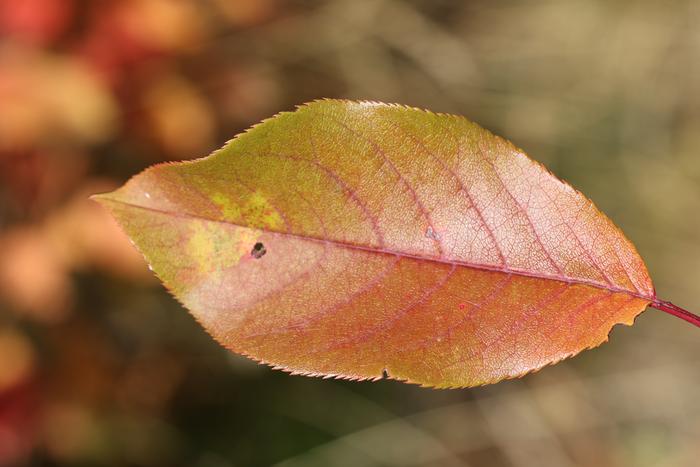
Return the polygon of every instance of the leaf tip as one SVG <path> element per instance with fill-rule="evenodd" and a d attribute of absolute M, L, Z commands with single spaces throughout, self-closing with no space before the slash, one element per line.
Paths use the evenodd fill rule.
<path fill-rule="evenodd" d="M 119 193 L 120 189 L 110 192 L 91 194 L 88 199 L 99 204 L 101 207 L 106 209 L 113 215 L 115 214 L 113 209 L 115 204 L 120 201 Z"/>
<path fill-rule="evenodd" d="M 88 199 L 101 205 L 102 206 L 104 206 L 108 203 L 114 199 L 113 194 L 115 192 L 106 192 L 104 193 L 96 193 L 89 196 Z"/>
<path fill-rule="evenodd" d="M 120 189 L 118 189 L 110 192 L 101 193 L 97 193 L 93 194 L 88 197 L 89 200 L 95 202 L 108 211 L 113 216 L 119 221 L 119 216 L 116 215 L 115 209 L 115 204 L 120 201 L 119 195 Z"/>
<path fill-rule="evenodd" d="M 109 193 L 97 193 L 89 196 L 88 199 L 89 199 L 96 202 L 101 203 L 108 198 Z"/>

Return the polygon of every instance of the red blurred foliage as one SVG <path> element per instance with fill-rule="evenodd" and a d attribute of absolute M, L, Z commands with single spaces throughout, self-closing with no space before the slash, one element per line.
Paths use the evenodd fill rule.
<path fill-rule="evenodd" d="M 17 331 L 0 328 L 0 465 L 16 465 L 26 458 L 35 443 L 35 436 L 38 432 L 39 407 L 40 402 L 35 371 L 35 358 L 34 351 L 27 338 Z"/>
<path fill-rule="evenodd" d="M 28 457 L 35 444 L 35 437 L 38 431 L 39 403 L 39 395 L 34 382 L 26 381 L 0 393 L 0 465 L 18 465 Z"/>
<path fill-rule="evenodd" d="M 0 466 L 30 462 L 37 445 L 51 463 L 93 462 L 95 439 L 109 438 L 105 413 L 135 410 L 155 416 L 166 410 L 184 375 L 184 364 L 157 346 L 145 353 L 120 350 L 112 346 L 110 323 L 99 322 L 105 310 L 91 301 L 96 293 L 82 282 L 97 281 L 109 290 L 124 282 L 146 288 L 156 283 L 142 259 L 113 220 L 102 208 L 87 199 L 91 194 L 113 190 L 128 175 L 157 161 L 203 156 L 223 140 L 219 129 L 244 126 L 275 110 L 279 92 L 276 81 L 255 61 L 209 59 L 204 65 L 193 58 L 217 36 L 262 23 L 280 10 L 277 0 L 200 1 L 194 0 L 0 0 Z M 134 434 L 139 449 L 158 453 Z M 29 334 L 43 340 L 36 347 Z"/>
<path fill-rule="evenodd" d="M 130 1 L 109 2 L 103 7 L 94 9 L 88 14 L 89 22 L 85 36 L 78 46 L 79 53 L 100 72 L 107 81 L 117 85 L 128 78 L 128 74 L 143 61 L 166 57 L 173 53 L 196 44 L 204 36 L 201 16 L 194 3 L 187 1 L 159 0 L 128 0 Z"/>
<path fill-rule="evenodd" d="M 67 29 L 74 13 L 74 5 L 72 0 L 0 0 L 0 33 L 28 43 L 39 45 L 46 45 L 58 39 Z"/>

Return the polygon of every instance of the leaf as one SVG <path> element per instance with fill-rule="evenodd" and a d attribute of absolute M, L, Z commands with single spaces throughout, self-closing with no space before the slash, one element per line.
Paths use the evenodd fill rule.
<path fill-rule="evenodd" d="M 279 114 L 242 134 L 208 157 L 190 162 L 157 165 L 132 178 L 124 187 L 96 199 L 108 207 L 166 286 L 222 345 L 259 361 L 296 374 L 361 379 L 393 378 L 435 387 L 474 386 L 520 376 L 604 342 L 615 323 L 632 324 L 635 317 L 657 298 L 643 261 L 619 229 L 586 198 L 507 141 L 463 118 L 381 103 L 322 100 Z"/>

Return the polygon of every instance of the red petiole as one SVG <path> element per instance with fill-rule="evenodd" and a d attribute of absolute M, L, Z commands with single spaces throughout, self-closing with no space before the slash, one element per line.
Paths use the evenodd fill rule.
<path fill-rule="evenodd" d="M 667 301 L 656 299 L 649 305 L 654 308 L 672 315 L 682 319 L 700 328 L 700 317 Z"/>

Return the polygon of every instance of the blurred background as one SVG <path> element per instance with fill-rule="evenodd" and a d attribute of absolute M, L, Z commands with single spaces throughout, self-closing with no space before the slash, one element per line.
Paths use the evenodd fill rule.
<path fill-rule="evenodd" d="M 526 378 L 469 390 L 435 391 L 393 382 L 357 383 L 289 376 L 252 363 L 220 349 L 154 279 L 107 214 L 86 199 L 89 194 L 112 189 L 152 163 L 203 156 L 258 120 L 318 97 L 338 97 L 396 102 L 464 115 L 512 141 L 593 199 L 629 236 L 647 262 L 660 296 L 700 313 L 700 2 L 693 0 L 652 1 L 364 0 L 0 0 L 0 465 L 75 466 L 539 466 L 697 466 L 700 455 L 700 329 L 652 309 L 639 317 L 634 328 L 615 327 L 610 343 Z"/>

